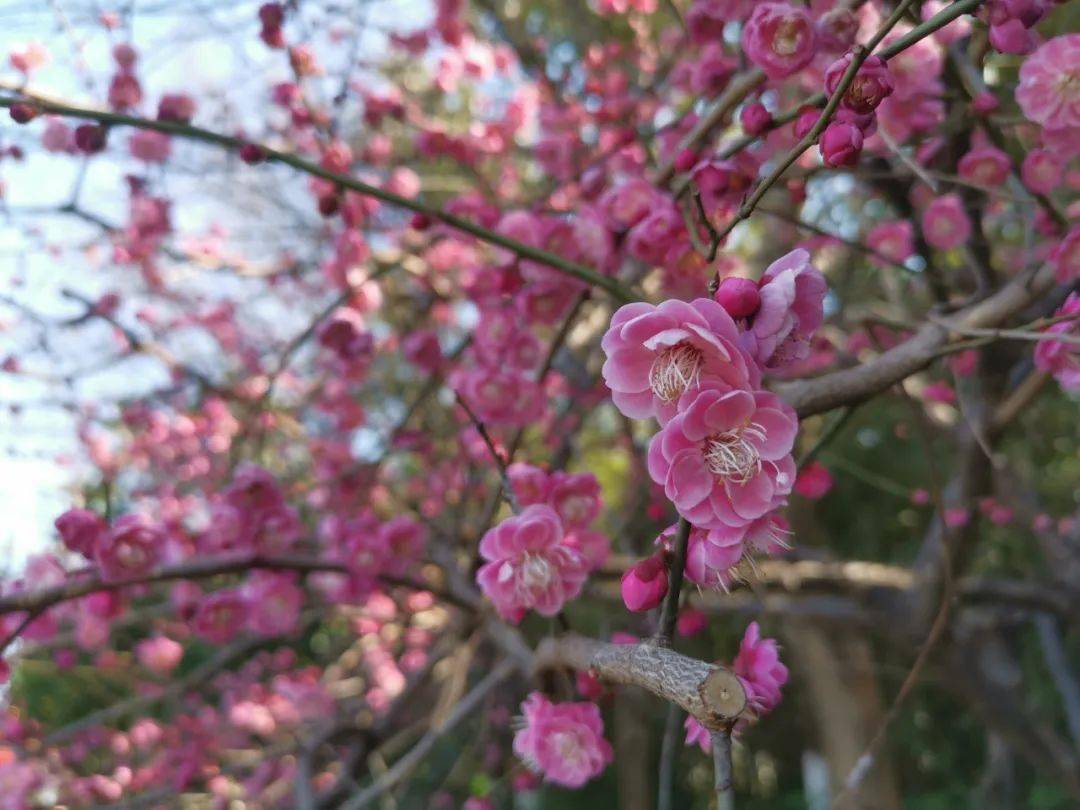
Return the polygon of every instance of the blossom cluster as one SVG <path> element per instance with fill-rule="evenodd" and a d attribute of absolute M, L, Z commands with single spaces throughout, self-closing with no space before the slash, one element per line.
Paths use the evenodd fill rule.
<path fill-rule="evenodd" d="M 774 553 L 785 546 L 786 525 L 775 514 L 795 485 L 796 471 L 791 453 L 799 422 L 789 405 L 761 387 L 762 373 L 779 373 L 807 355 L 814 333 L 822 322 L 825 281 L 800 248 L 772 263 L 757 284 L 742 278 L 727 278 L 719 287 L 714 300 L 667 301 L 657 306 L 643 303 L 628 304 L 615 313 L 601 344 L 607 356 L 602 372 L 618 409 L 632 418 L 656 417 L 662 426 L 648 448 L 648 471 L 690 526 L 687 566 L 692 581 L 726 589 L 733 571 L 747 554 Z M 667 590 L 662 565 L 654 558 L 628 571 L 623 581 L 624 600 L 631 609 L 644 610 L 657 605 Z M 673 529 L 663 537 L 669 547 Z"/>

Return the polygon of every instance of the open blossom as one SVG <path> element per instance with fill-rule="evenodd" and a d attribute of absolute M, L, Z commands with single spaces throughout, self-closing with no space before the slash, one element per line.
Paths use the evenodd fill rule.
<path fill-rule="evenodd" d="M 964 208 L 963 202 L 957 194 L 947 194 L 935 199 L 923 213 L 922 224 L 926 240 L 932 247 L 942 250 L 948 250 L 958 247 L 966 242 L 971 235 L 972 224 Z"/>
<path fill-rule="evenodd" d="M 531 769 L 543 775 L 547 781 L 569 788 L 579 788 L 602 772 L 613 759 L 613 750 L 603 735 L 603 721 L 598 707 L 590 702 L 552 703 L 540 692 L 532 692 L 523 703 L 524 726 L 514 735 L 513 746 L 515 754 Z"/>
<path fill-rule="evenodd" d="M 739 347 L 739 336 L 735 323 L 721 305 L 707 299 L 697 299 L 690 303 L 670 299 L 657 306 L 642 302 L 627 304 L 616 311 L 601 344 L 607 356 L 602 372 L 616 406 L 623 414 L 632 418 L 656 416 L 663 425 L 674 416 L 679 398 L 686 391 L 711 380 L 742 388 L 757 384 L 757 369 Z"/>
<path fill-rule="evenodd" d="M 231 589 L 224 589 L 208 595 L 197 603 L 192 625 L 194 632 L 203 639 L 214 644 L 222 644 L 228 642 L 245 627 L 248 615 L 248 604 L 238 591 Z"/>
<path fill-rule="evenodd" d="M 733 671 L 739 677 L 747 691 L 748 707 L 759 716 L 769 713 L 781 702 L 781 689 L 788 679 L 788 669 L 780 662 L 777 642 L 773 639 L 761 639 L 758 623 L 753 621 L 746 629 L 738 654 L 732 664 Z"/>
<path fill-rule="evenodd" d="M 1060 340 L 1044 339 L 1037 344 L 1034 355 L 1036 367 L 1053 375 L 1064 390 L 1073 392 L 1080 391 L 1080 347 Z M 1055 317 L 1070 316 L 1071 319 L 1058 322 L 1045 329 L 1044 333 L 1067 335 L 1073 338 L 1080 337 L 1080 293 L 1073 292 L 1066 300 L 1059 310 L 1055 313 Z"/>
<path fill-rule="evenodd" d="M 842 106 L 855 113 L 864 115 L 873 112 L 885 98 L 892 94 L 895 85 L 885 60 L 875 55 L 870 55 L 860 66 L 854 78 L 842 98 Z M 854 58 L 854 54 L 849 52 L 829 66 L 825 74 L 826 91 L 831 95 L 836 91 L 843 76 L 850 66 Z"/>
<path fill-rule="evenodd" d="M 870 247 L 883 256 L 895 262 L 902 263 L 914 254 L 914 230 L 912 224 L 904 219 L 879 223 L 867 235 L 867 242 Z"/>
<path fill-rule="evenodd" d="M 558 613 L 566 602 L 579 594 L 587 575 L 587 564 L 580 552 L 565 542 L 564 529 L 557 513 L 549 506 L 536 504 L 526 508 L 518 515 L 508 518 L 488 531 L 481 540 L 479 548 L 481 556 L 487 561 L 477 573 L 477 581 L 485 595 L 491 599 L 500 615 L 512 622 L 519 622 L 527 610 L 534 609 L 542 615 L 552 616 Z"/>
<path fill-rule="evenodd" d="M 1080 81 L 1080 32 L 1056 37 L 1046 42 L 1027 58 L 1021 65 L 1016 93 L 1016 101 L 1027 118 L 1051 130 L 1080 127 L 1080 94 L 1076 89 Z"/>
<path fill-rule="evenodd" d="M 996 186 L 1005 182 L 1011 169 L 1011 162 L 1007 154 L 993 146 L 988 145 L 980 147 L 973 148 L 961 157 L 957 165 L 958 174 L 967 181 L 984 186 Z"/>
<path fill-rule="evenodd" d="M 253 632 L 266 636 L 281 636 L 294 633 L 299 624 L 300 611 L 303 603 L 303 592 L 296 582 L 295 574 L 287 572 L 255 571 L 242 591 L 248 605 L 248 625 Z"/>
<path fill-rule="evenodd" d="M 1032 149 L 1025 157 L 1021 167 L 1021 177 L 1024 184 L 1029 190 L 1037 193 L 1048 194 L 1052 192 L 1063 182 L 1063 165 L 1059 156 L 1049 149 Z"/>
<path fill-rule="evenodd" d="M 663 487 L 681 515 L 701 529 L 744 526 L 782 505 L 795 480 L 795 463 L 790 455 L 797 429 L 797 418 L 791 408 L 772 393 L 719 386 L 685 393 L 677 414 L 653 439 L 648 450 L 648 468 L 652 479 Z"/>
<path fill-rule="evenodd" d="M 143 640 L 135 646 L 135 655 L 140 664 L 156 674 L 167 675 L 178 665 L 183 655 L 183 648 L 181 644 L 165 636 L 157 636 Z"/>
<path fill-rule="evenodd" d="M 811 263 L 809 253 L 803 249 L 796 249 L 773 262 L 763 274 L 759 287 L 761 303 L 741 338 L 741 343 L 762 368 L 769 371 L 777 371 L 808 356 L 810 351 L 810 342 L 823 320 L 823 302 L 827 287 L 824 277 Z"/>
<path fill-rule="evenodd" d="M 775 555 L 789 549 L 787 539 L 790 534 L 786 520 L 773 513 L 738 527 L 718 526 L 708 530 L 692 527 L 688 540 L 686 567 L 687 579 L 700 586 L 726 591 L 738 574 L 737 568 L 744 559 Z M 677 523 L 664 531 L 658 540 L 667 547 L 671 548 L 677 532 Z"/>
<path fill-rule="evenodd" d="M 118 519 L 109 531 L 100 536 L 93 556 L 103 576 L 110 579 L 121 579 L 145 574 L 154 567 L 160 555 L 163 538 L 144 516 L 130 513 Z"/>
<path fill-rule="evenodd" d="M 583 528 L 589 525 L 599 513 L 601 502 L 599 483 L 593 473 L 577 473 L 555 472 L 551 476 L 548 494 L 548 502 L 558 515 L 566 528 Z"/>
<path fill-rule="evenodd" d="M 748 58 L 762 69 L 770 79 L 781 79 L 795 73 L 807 65 L 814 56 L 816 41 L 816 34 L 813 21 L 806 9 L 783 2 L 757 3 L 743 30 L 742 47 Z"/>
<path fill-rule="evenodd" d="M 450 381 L 452 386 L 464 399 L 480 420 L 488 425 L 522 425 L 535 420 L 543 413 L 546 400 L 542 389 L 531 373 L 505 368 L 474 367 L 470 369 L 457 369 L 451 374 Z"/>

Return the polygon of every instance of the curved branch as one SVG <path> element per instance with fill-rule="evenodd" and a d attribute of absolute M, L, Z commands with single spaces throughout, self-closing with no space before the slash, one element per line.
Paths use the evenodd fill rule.
<path fill-rule="evenodd" d="M 512 239 L 438 207 L 405 197 L 347 175 L 333 172 L 296 154 L 260 145 L 265 161 L 283 164 L 306 174 L 326 180 L 338 186 L 379 200 L 390 205 L 418 213 L 512 252 L 518 256 L 538 262 L 565 274 L 602 289 L 618 301 L 632 301 L 636 297 L 617 280 L 555 254 Z M 235 151 L 249 144 L 247 140 L 179 122 L 158 120 L 73 105 L 30 92 L 10 82 L 0 82 L 0 88 L 18 95 L 0 97 L 0 108 L 29 103 L 42 112 L 92 121 L 109 126 L 123 126 L 160 132 L 182 138 L 199 141 Z"/>

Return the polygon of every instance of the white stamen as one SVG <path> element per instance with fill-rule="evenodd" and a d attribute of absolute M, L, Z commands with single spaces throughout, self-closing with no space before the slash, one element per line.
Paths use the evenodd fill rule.
<path fill-rule="evenodd" d="M 663 351 L 655 358 L 650 371 L 650 385 L 656 396 L 665 402 L 670 402 L 678 398 L 688 388 L 697 384 L 700 374 L 702 362 L 702 352 L 689 343 L 681 342 Z"/>
<path fill-rule="evenodd" d="M 763 441 L 765 437 L 763 429 L 754 422 L 742 428 L 714 435 L 705 440 L 704 458 L 709 470 L 719 477 L 731 480 L 737 483 L 744 484 L 760 472 L 762 465 L 758 450 L 752 440 Z"/>

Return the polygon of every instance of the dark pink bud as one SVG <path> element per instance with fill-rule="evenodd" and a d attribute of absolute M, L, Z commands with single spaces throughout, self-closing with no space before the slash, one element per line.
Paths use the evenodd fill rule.
<path fill-rule="evenodd" d="M 76 128 L 74 136 L 75 145 L 78 149 L 86 154 L 94 154 L 102 151 L 105 147 L 107 139 L 106 130 L 102 126 L 95 124 L 83 124 Z"/>
<path fill-rule="evenodd" d="M 1036 42 L 1034 35 L 1027 29 L 1019 19 L 1012 18 L 1002 23 L 990 26 L 989 39 L 991 46 L 996 50 L 1002 53 L 1017 55 L 1024 55 L 1034 50 Z"/>
<path fill-rule="evenodd" d="M 37 109 L 31 104 L 19 103 L 11 106 L 9 110 L 10 117 L 18 124 L 26 124 L 35 118 L 38 113 Z"/>
<path fill-rule="evenodd" d="M 266 160 L 268 154 L 260 145 L 247 143 L 240 147 L 239 153 L 241 160 L 246 163 L 252 165 L 260 163 Z"/>
<path fill-rule="evenodd" d="M 1000 107 L 1000 103 L 996 95 L 989 91 L 982 91 L 974 96 L 971 102 L 972 107 L 979 115 L 988 115 L 997 111 Z"/>
<path fill-rule="evenodd" d="M 684 149 L 677 156 L 674 163 L 674 168 L 679 172 L 684 172 L 688 171 L 694 166 L 697 161 L 697 153 L 691 149 Z"/>
<path fill-rule="evenodd" d="M 285 46 L 285 42 L 282 29 L 277 26 L 264 26 L 260 32 L 260 37 L 267 46 L 274 49 L 280 49 Z"/>
<path fill-rule="evenodd" d="M 340 200 L 339 195 L 335 193 L 322 195 L 318 200 L 318 210 L 321 216 L 328 218 L 335 215 L 340 210 Z"/>
<path fill-rule="evenodd" d="M 794 131 L 796 138 L 802 139 L 814 126 L 820 117 L 820 112 L 816 107 L 808 106 L 801 110 L 799 115 L 794 124 Z"/>
<path fill-rule="evenodd" d="M 195 108 L 195 101 L 187 94 L 164 94 L 158 103 L 157 120 L 187 123 L 192 119 Z"/>
<path fill-rule="evenodd" d="M 429 216 L 423 213 L 414 213 L 410 224 L 413 229 L 420 231 L 426 230 L 432 224 Z"/>
<path fill-rule="evenodd" d="M 623 575 L 621 583 L 621 592 L 623 600 L 628 609 L 635 612 L 642 612 L 653 608 L 660 604 L 668 590 L 666 566 L 661 555 L 657 554 L 638 562 Z"/>
<path fill-rule="evenodd" d="M 744 130 L 748 135 L 757 136 L 765 132 L 773 123 L 772 115 L 768 111 L 760 102 L 752 102 L 744 106 L 740 114 L 740 121 Z"/>
<path fill-rule="evenodd" d="M 825 165 L 832 168 L 847 166 L 853 166 L 857 162 L 863 146 L 863 136 L 859 127 L 852 123 L 846 122 L 832 122 L 822 134 L 819 145 L 822 158 Z"/>
<path fill-rule="evenodd" d="M 125 71 L 129 71 L 133 68 L 137 58 L 137 51 L 129 44 L 122 43 L 115 45 L 112 51 L 112 55 L 118 66 Z"/>
<path fill-rule="evenodd" d="M 273 2 L 263 4 L 258 11 L 258 18 L 264 27 L 280 27 L 284 20 L 284 8 L 280 3 Z"/>
<path fill-rule="evenodd" d="M 723 280 L 713 297 L 728 313 L 734 319 L 749 318 L 757 312 L 762 302 L 757 284 L 749 279 L 738 277 L 730 277 Z"/>

